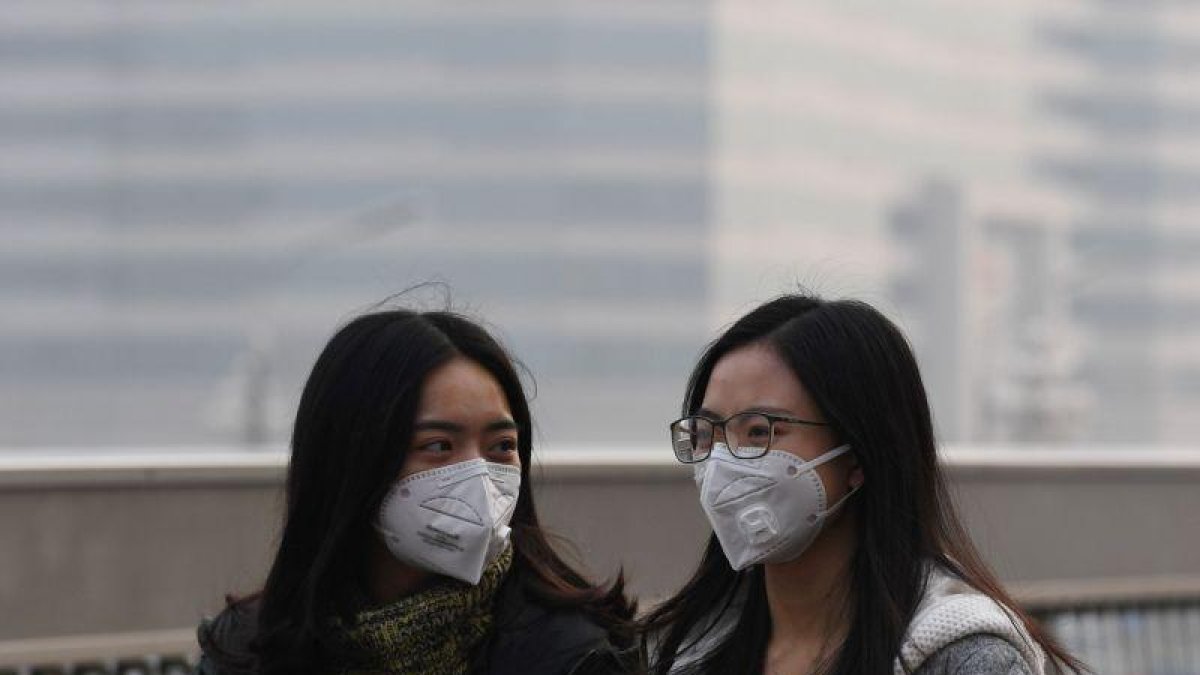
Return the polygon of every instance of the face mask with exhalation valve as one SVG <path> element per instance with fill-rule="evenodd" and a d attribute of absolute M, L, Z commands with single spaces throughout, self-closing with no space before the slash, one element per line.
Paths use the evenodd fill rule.
<path fill-rule="evenodd" d="M 859 488 L 854 488 L 835 504 L 827 507 L 826 490 L 815 468 L 852 450 L 849 445 L 839 446 L 808 462 L 790 453 L 772 450 L 759 458 L 745 459 L 735 457 L 724 443 L 715 443 L 707 461 L 694 465 L 702 506 L 730 564 L 737 571 L 756 564 L 785 562 L 797 559 L 813 542 L 826 522 Z"/>

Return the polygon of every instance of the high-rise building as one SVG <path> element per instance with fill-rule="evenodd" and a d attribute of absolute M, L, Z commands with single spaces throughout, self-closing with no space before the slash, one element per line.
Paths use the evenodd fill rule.
<path fill-rule="evenodd" d="M 1035 105 L 1074 141 L 1034 149 L 1031 163 L 1038 175 L 1074 200 L 1068 222 L 1069 244 L 1077 270 L 1068 289 L 1070 315 L 1089 339 L 1083 357 L 1083 377 L 1105 413 L 1092 416 L 1084 436 L 1087 440 L 1190 443 L 1200 431 L 1200 419 L 1193 413 L 1200 404 L 1200 206 L 1200 96 L 1200 7 L 1193 3 L 1116 3 L 1092 1 L 1076 2 L 1074 13 L 1041 17 L 1033 27 L 1039 53 L 1073 65 L 1077 75 L 1045 83 L 1036 94 Z"/>
<path fill-rule="evenodd" d="M 0 30 L 0 229 L 0 444 L 174 442 L 282 439 L 303 375 L 335 323 L 397 291 L 438 278 L 493 323 L 538 378 L 536 411 L 549 444 L 654 442 L 677 408 L 688 367 L 713 331 L 759 300 L 799 284 L 826 294 L 862 297 L 896 318 L 915 343 L 943 438 L 951 441 L 1188 443 L 1200 430 L 1200 351 L 1195 348 L 1200 311 L 1197 143 L 1200 12 L 1190 3 L 938 1 L 588 3 L 527 0 L 490 7 L 431 3 L 91 3 L 10 3 Z M 438 289 L 403 296 L 438 306 Z"/>
<path fill-rule="evenodd" d="M 973 440 L 981 421 L 977 401 L 990 375 L 978 357 L 989 341 L 1004 337 L 986 330 L 980 297 L 992 292 L 975 259 L 987 251 L 978 229 L 982 219 L 1061 213 L 1065 200 L 1030 179 L 1027 152 L 1043 132 L 1034 124 L 1027 106 L 1038 77 L 1054 66 L 1038 62 L 1028 47 L 1028 22 L 1033 3 L 946 3 L 909 0 L 896 3 L 834 2 L 719 3 L 716 13 L 714 143 L 718 179 L 713 211 L 717 261 L 713 272 L 717 311 L 729 314 L 748 300 L 795 280 L 824 292 L 865 297 L 895 317 L 911 337 L 925 372 L 940 432 L 951 441 Z"/>
<path fill-rule="evenodd" d="M 1200 231 L 1196 221 L 1197 145 L 1193 142 L 1200 55 L 1200 13 L 1191 3 L 1029 2 L 952 3 L 906 0 L 899 2 L 719 3 L 716 13 L 714 143 L 718 179 L 714 204 L 716 308 L 724 314 L 789 279 L 877 301 L 906 328 L 920 357 L 942 437 L 954 441 L 1108 442 L 1123 441 L 1189 442 L 1196 434 L 1197 375 L 1200 281 L 1194 271 Z"/>
<path fill-rule="evenodd" d="M 513 3 L 491 7 L 430 2 L 343 3 L 71 2 L 9 4 L 0 32 L 0 136 L 6 149 L 0 162 L 0 315 L 0 445 L 217 442 L 284 438 L 292 404 L 316 350 L 339 322 L 377 300 L 427 280 L 445 280 L 459 303 L 489 319 L 536 376 L 540 431 L 553 444 L 657 440 L 677 405 L 688 366 L 707 334 L 708 259 L 709 15 L 704 3 Z M 439 307 L 441 291 L 427 288 L 400 300 Z"/>

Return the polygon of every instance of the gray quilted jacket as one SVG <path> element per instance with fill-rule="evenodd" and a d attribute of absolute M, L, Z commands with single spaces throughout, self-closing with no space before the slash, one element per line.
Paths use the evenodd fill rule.
<path fill-rule="evenodd" d="M 914 675 L 1032 675 L 1022 654 L 1008 641 L 997 636 L 984 634 L 977 634 L 959 639 L 935 653 L 916 670 Z"/>

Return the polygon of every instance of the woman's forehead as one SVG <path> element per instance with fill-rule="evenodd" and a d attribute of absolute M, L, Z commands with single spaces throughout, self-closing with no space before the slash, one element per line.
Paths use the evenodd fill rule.
<path fill-rule="evenodd" d="M 503 390 L 491 373 L 475 362 L 465 358 L 455 358 L 432 371 L 427 378 L 422 389 L 418 417 L 445 415 L 494 415 L 501 413 L 511 415 L 508 403 Z"/>
<path fill-rule="evenodd" d="M 709 379 L 702 406 L 713 412 L 726 415 L 752 408 L 774 408 L 789 411 L 797 416 L 818 412 L 807 391 L 788 365 L 773 348 L 763 344 L 752 344 L 730 351 L 716 362 Z"/>

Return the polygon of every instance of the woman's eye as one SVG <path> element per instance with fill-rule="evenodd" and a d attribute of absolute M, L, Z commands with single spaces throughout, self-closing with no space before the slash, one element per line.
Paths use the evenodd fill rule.
<path fill-rule="evenodd" d="M 418 450 L 436 453 L 448 453 L 452 449 L 449 441 L 443 440 L 436 440 L 421 444 L 418 448 Z"/>
<path fill-rule="evenodd" d="M 509 454 L 517 451 L 517 443 L 515 439 L 507 438 L 499 441 L 493 445 L 493 451 L 502 454 Z"/>
<path fill-rule="evenodd" d="M 771 432 L 768 426 L 754 426 L 749 431 L 749 437 L 755 439 L 760 439 L 767 438 Z"/>

